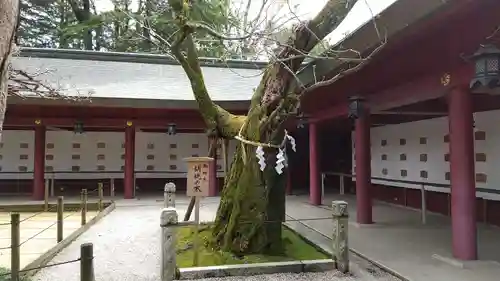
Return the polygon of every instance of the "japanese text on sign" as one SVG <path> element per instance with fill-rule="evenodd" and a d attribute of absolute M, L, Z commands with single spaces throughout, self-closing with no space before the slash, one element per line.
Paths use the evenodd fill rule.
<path fill-rule="evenodd" d="M 208 196 L 209 182 L 209 166 L 208 161 L 196 161 L 190 162 L 188 160 L 188 177 L 187 196 Z"/>

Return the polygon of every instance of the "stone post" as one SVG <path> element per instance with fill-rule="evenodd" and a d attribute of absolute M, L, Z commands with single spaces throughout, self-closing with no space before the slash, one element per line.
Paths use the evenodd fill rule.
<path fill-rule="evenodd" d="M 178 215 L 175 208 L 164 208 L 161 213 L 160 224 L 162 229 L 161 240 L 161 281 L 171 281 L 175 279 L 176 275 L 176 248 L 175 227 L 178 221 Z"/>
<path fill-rule="evenodd" d="M 332 201 L 333 223 L 333 234 L 332 238 L 333 244 L 333 257 L 334 265 L 336 269 L 343 273 L 347 273 L 349 270 L 349 258 L 348 235 L 348 203 L 344 201 Z"/>
<path fill-rule="evenodd" d="M 164 191 L 164 207 L 167 208 L 175 208 L 175 200 L 176 186 L 174 183 L 170 182 L 169 182 L 165 184 Z"/>

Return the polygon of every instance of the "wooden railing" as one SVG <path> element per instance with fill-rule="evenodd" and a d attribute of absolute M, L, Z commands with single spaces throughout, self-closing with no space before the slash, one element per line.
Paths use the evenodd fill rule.
<path fill-rule="evenodd" d="M 405 184 L 418 185 L 420 186 L 421 200 L 421 220 L 423 224 L 426 224 L 427 219 L 426 192 L 427 192 L 426 187 L 450 188 L 450 184 L 432 183 L 433 182 L 416 181 L 402 180 L 386 178 L 376 177 L 371 177 L 371 180 L 383 181 L 388 182 Z M 351 174 L 334 172 L 321 172 L 321 179 L 322 197 L 324 197 L 325 183 L 325 179 L 327 175 L 339 176 L 339 181 L 340 193 L 341 195 L 345 194 L 345 178 L 355 178 L 355 175 Z M 448 204 L 448 209 L 450 209 L 450 204 Z"/>

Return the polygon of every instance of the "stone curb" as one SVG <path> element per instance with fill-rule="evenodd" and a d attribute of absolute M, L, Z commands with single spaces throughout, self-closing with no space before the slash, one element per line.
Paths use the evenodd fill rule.
<path fill-rule="evenodd" d="M 115 203 L 111 201 L 111 204 L 84 225 L 79 228 L 67 237 L 36 259 L 24 267 L 22 270 L 29 270 L 21 274 L 22 277 L 30 277 L 35 275 L 40 269 L 39 267 L 42 267 L 46 265 L 60 252 L 74 241 L 82 234 L 86 231 L 92 226 L 111 212 L 116 208 Z M 29 269 L 34 269 L 30 271 Z"/>
<path fill-rule="evenodd" d="M 500 263 L 496 261 L 492 260 L 473 260 L 469 261 L 461 260 L 451 257 L 437 254 L 433 254 L 431 257 L 436 260 L 455 267 L 462 269 L 473 269 L 478 266 L 487 266 L 489 265 L 497 267 L 500 266 Z"/>
<path fill-rule="evenodd" d="M 248 276 L 266 274 L 282 273 L 321 272 L 333 270 L 333 261 L 330 259 L 325 259 L 321 260 L 293 261 L 285 262 L 263 263 L 249 264 L 227 265 L 218 266 L 200 267 L 180 268 L 180 280 L 196 279 L 222 277 L 233 276 Z"/>

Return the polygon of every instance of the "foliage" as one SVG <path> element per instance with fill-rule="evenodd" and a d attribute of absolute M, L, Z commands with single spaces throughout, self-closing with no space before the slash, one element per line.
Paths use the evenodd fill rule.
<path fill-rule="evenodd" d="M 17 33 L 18 44 L 24 46 L 33 47 L 56 48 L 79 48 L 78 41 L 74 38 L 73 34 L 65 34 L 63 31 L 67 25 L 75 21 L 75 19 L 66 0 L 20 0 L 20 24 Z"/>
<path fill-rule="evenodd" d="M 8 275 L 7 275 L 10 271 L 10 269 L 4 267 L 0 267 L 0 281 L 6 281 L 10 280 L 10 276 Z"/>
<path fill-rule="evenodd" d="M 77 16 L 78 12 L 83 12 L 82 2 L 87 0 L 21 0 L 21 20 L 17 36 L 20 46 L 83 49 L 131 52 L 165 53 L 165 43 L 172 43 L 171 39 L 177 28 L 173 24 L 172 11 L 166 0 L 140 0 L 136 10 L 132 10 L 129 0 L 113 0 L 114 9 L 109 11 L 97 12 L 91 1 L 88 19 L 79 20 Z M 196 2 L 191 11 L 190 16 L 196 22 L 205 24 L 215 31 L 223 33 L 240 24 L 240 17 L 230 8 L 231 0 L 201 0 Z M 241 50 L 231 43 L 216 39 L 202 30 L 194 36 L 200 56 L 209 57 L 242 58 Z M 90 29 L 92 40 L 92 46 L 87 48 L 84 41 Z M 69 3 L 74 3 L 79 10 L 75 11 Z M 247 50 L 247 53 L 256 51 Z M 152 35 L 153 31 L 157 36 Z"/>
<path fill-rule="evenodd" d="M 7 281 L 11 280 L 11 277 L 9 273 L 10 273 L 10 268 L 0 267 L 0 281 Z M 22 276 L 19 281 L 31 281 L 32 279 L 28 277 Z"/>
<path fill-rule="evenodd" d="M 324 259 L 328 258 L 325 254 L 319 251 L 295 233 L 287 228 L 283 226 L 283 234 L 282 238 L 284 246 L 283 251 L 271 253 L 243 255 L 238 256 L 232 253 L 219 250 L 212 248 L 210 243 L 211 239 L 211 233 L 212 229 L 206 227 L 200 229 L 199 236 L 201 249 L 199 251 L 199 266 L 208 266 L 234 264 L 243 264 L 288 261 L 307 260 Z M 192 227 L 182 227 L 177 230 L 177 266 L 181 268 L 188 267 L 192 267 L 194 251 L 193 247 L 194 231 Z"/>

